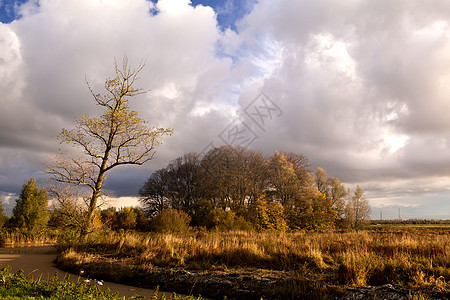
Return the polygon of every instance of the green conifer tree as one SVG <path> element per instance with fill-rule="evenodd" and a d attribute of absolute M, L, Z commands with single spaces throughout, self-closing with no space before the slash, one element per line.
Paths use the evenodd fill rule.
<path fill-rule="evenodd" d="M 49 217 L 48 208 L 48 196 L 45 188 L 40 188 L 36 183 L 35 179 L 31 178 L 25 185 L 24 183 L 19 199 L 16 200 L 16 204 L 13 210 L 13 217 L 15 226 L 22 229 L 31 234 L 46 228 Z"/>

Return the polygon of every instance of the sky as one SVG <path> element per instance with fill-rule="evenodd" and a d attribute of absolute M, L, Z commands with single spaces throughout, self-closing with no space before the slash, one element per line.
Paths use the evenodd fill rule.
<path fill-rule="evenodd" d="M 450 3 L 446 0 L 354 0 L 344 1 L 322 0 L 194 0 L 28 0 L 12 1 L 0 0 L 0 197 L 10 211 L 23 185 L 33 176 L 43 185 L 47 183 L 43 165 L 61 147 L 55 137 L 63 128 L 72 129 L 74 118 L 99 113 L 85 83 L 85 75 L 95 90 L 101 93 L 105 78 L 113 75 L 114 57 L 119 61 L 126 55 L 133 66 L 146 61 L 137 86 L 150 91 L 132 100 L 132 108 L 152 126 L 172 128 L 174 132 L 157 150 L 155 159 L 143 166 L 124 167 L 111 173 L 106 184 L 117 206 L 135 205 L 138 190 L 153 171 L 166 166 L 169 161 L 189 152 L 205 152 L 211 147 L 225 144 L 242 145 L 269 155 L 275 151 L 301 153 L 309 158 L 312 168 L 321 167 L 353 189 L 359 184 L 371 204 L 373 218 L 424 218 L 450 218 Z"/>

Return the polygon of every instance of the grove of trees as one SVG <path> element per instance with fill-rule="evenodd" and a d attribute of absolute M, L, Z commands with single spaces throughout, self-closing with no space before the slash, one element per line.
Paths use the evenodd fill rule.
<path fill-rule="evenodd" d="M 319 167 L 314 173 L 309 168 L 309 161 L 304 155 L 276 152 L 269 157 L 265 157 L 259 152 L 241 147 L 222 146 L 211 150 L 202 157 L 195 153 L 188 153 L 170 162 L 167 166 L 152 173 L 139 192 L 140 200 L 147 215 L 152 219 L 168 209 L 175 209 L 184 212 L 190 217 L 192 226 L 218 227 L 238 229 L 252 227 L 261 230 L 274 230 L 332 228 L 346 226 L 359 227 L 369 218 L 370 208 L 359 185 L 353 197 L 350 192 L 337 178 L 327 176 L 326 171 Z"/>
<path fill-rule="evenodd" d="M 318 168 L 313 172 L 309 167 L 308 159 L 303 155 L 276 152 L 265 158 L 260 152 L 241 147 L 222 146 L 211 150 L 202 157 L 195 153 L 188 153 L 170 162 L 166 167 L 153 172 L 139 191 L 142 208 L 123 207 L 119 209 L 112 207 L 102 209 L 96 208 L 93 212 L 91 228 L 108 228 L 112 230 L 129 230 L 169 232 L 185 232 L 189 226 L 198 226 L 210 229 L 231 230 L 285 231 L 290 230 L 307 229 L 341 228 L 345 227 L 358 228 L 369 221 L 370 207 L 362 189 L 358 185 L 352 194 L 337 178 L 328 176 L 325 170 Z M 46 188 L 38 186 L 33 177 L 23 187 L 14 207 L 12 216 L 8 219 L 0 205 L 0 226 L 18 229 L 27 235 L 32 235 L 43 231 L 49 226 L 55 228 L 72 228 L 84 235 L 91 197 L 78 189 L 69 185 L 53 184 Z"/>

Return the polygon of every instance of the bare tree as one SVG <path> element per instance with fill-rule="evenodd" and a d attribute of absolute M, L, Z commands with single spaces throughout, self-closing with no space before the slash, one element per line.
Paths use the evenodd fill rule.
<path fill-rule="evenodd" d="M 128 59 L 124 56 L 122 68 L 115 63 L 115 78 L 106 78 L 105 87 L 107 93 L 103 95 L 95 93 L 87 81 L 87 85 L 97 105 L 104 109 L 103 114 L 99 117 L 84 116 L 74 121 L 75 129 L 71 130 L 63 129 L 58 137 L 61 142 L 71 144 L 82 150 L 82 154 L 78 156 L 69 154 L 57 156 L 47 163 L 47 172 L 55 181 L 78 186 L 87 186 L 91 189 L 92 193 L 88 202 L 87 218 L 83 234 L 87 233 L 91 226 L 98 199 L 102 193 L 102 186 L 107 173 L 113 168 L 123 165 L 141 165 L 153 159 L 156 147 L 161 143 L 162 137 L 172 133 L 172 129 L 156 128 L 149 128 L 143 119 L 139 118 L 137 112 L 130 110 L 129 98 L 145 93 L 142 89 L 133 87 L 143 66 L 142 62 L 136 69 L 131 69 L 128 64 Z"/>
<path fill-rule="evenodd" d="M 196 153 L 187 153 L 182 156 L 170 162 L 167 167 L 169 178 L 168 184 L 169 186 L 169 192 L 173 208 L 180 210 L 192 215 L 194 209 L 200 198 L 200 161 L 200 156 Z"/>
<path fill-rule="evenodd" d="M 286 154 L 275 151 L 275 153 L 270 156 L 269 163 L 269 170 L 270 182 L 273 187 L 272 189 L 276 199 L 282 203 L 285 208 L 289 208 L 295 206 L 295 202 L 299 199 L 302 187 L 301 182 L 296 174 L 295 165 L 290 162 Z"/>
<path fill-rule="evenodd" d="M 325 170 L 319 167 L 316 169 L 315 176 L 315 180 L 317 187 L 317 188 L 322 194 L 329 195 L 329 191 L 327 179 L 327 174 Z"/>
<path fill-rule="evenodd" d="M 166 167 L 155 171 L 151 175 L 140 189 L 139 192 L 140 199 L 139 200 L 144 207 L 144 210 L 149 217 L 153 218 L 157 215 L 162 211 L 170 207 L 172 203 L 171 202 L 169 197 L 170 193 L 170 189 L 169 185 L 170 179 L 170 175 Z"/>
<path fill-rule="evenodd" d="M 369 204 L 366 198 L 365 198 L 363 190 L 358 185 L 353 196 L 349 200 L 346 207 L 346 216 L 347 220 L 352 227 L 356 228 L 362 225 L 366 221 L 370 219 L 370 215 L 371 209 Z"/>
<path fill-rule="evenodd" d="M 249 204 L 255 201 L 258 196 L 262 194 L 267 185 L 266 162 L 262 154 L 252 150 L 242 147 L 222 146 L 210 150 L 203 158 L 201 162 L 202 173 L 201 180 L 201 187 L 204 197 L 213 201 L 216 208 L 220 208 L 224 210 L 231 209 L 236 211 L 242 213 Z"/>
<path fill-rule="evenodd" d="M 268 167 L 269 165 L 269 172 L 270 182 L 273 188 L 271 194 L 275 194 L 275 198 L 277 198 L 287 210 L 294 206 L 299 207 L 298 202 L 302 202 L 312 197 L 313 187 L 313 176 L 309 173 L 307 160 L 304 156 L 291 153 L 280 153 L 276 151 L 270 157 Z"/>
<path fill-rule="evenodd" d="M 81 190 L 74 186 L 58 183 L 54 183 L 48 187 L 49 193 L 53 201 L 51 206 L 52 214 L 52 219 L 59 226 L 79 228 L 83 228 L 85 222 L 87 207 L 86 199 L 86 195 L 83 195 Z"/>
<path fill-rule="evenodd" d="M 345 210 L 345 198 L 348 193 L 345 187 L 340 180 L 334 177 L 327 177 L 327 174 L 325 170 L 319 167 L 315 170 L 315 182 L 318 190 L 323 194 L 332 199 L 333 204 L 333 208 L 338 216 L 338 220 L 342 220 L 344 216 Z"/>
<path fill-rule="evenodd" d="M 216 208 L 220 208 L 224 210 L 229 209 L 235 209 L 241 198 L 245 198 L 245 194 L 242 191 L 242 182 L 239 177 L 241 167 L 239 164 L 238 151 L 234 148 L 230 146 L 222 146 L 210 150 L 203 158 L 201 164 L 203 170 L 202 175 L 202 189 L 204 190 L 206 198 L 211 200 Z"/>
<path fill-rule="evenodd" d="M 343 218 L 345 211 L 345 199 L 349 193 L 339 179 L 334 177 L 329 177 L 327 181 L 329 187 L 328 192 L 329 190 L 329 195 L 328 195 L 333 201 L 333 207 L 337 214 L 338 218 L 339 219 Z"/>

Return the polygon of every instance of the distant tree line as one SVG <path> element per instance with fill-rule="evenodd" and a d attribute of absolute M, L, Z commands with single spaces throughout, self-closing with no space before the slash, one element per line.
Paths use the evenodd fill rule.
<path fill-rule="evenodd" d="M 368 223 L 370 208 L 362 190 L 359 186 L 352 192 L 341 183 L 339 179 L 328 176 L 325 170 L 321 168 L 311 171 L 307 157 L 299 154 L 276 152 L 266 158 L 259 152 L 244 148 L 224 146 L 210 150 L 204 157 L 194 153 L 188 153 L 170 162 L 166 167 L 153 172 L 138 192 L 142 206 L 138 208 L 131 207 L 96 209 L 93 218 L 95 228 L 108 228 L 112 230 L 130 230 L 168 232 L 183 232 L 189 230 L 189 226 L 194 226 L 222 230 L 272 230 L 281 231 L 301 229 L 340 228 L 356 228 Z M 13 209 L 11 216 L 7 216 L 0 202 L 0 226 L 30 236 L 44 232 L 47 228 L 70 228 L 82 231 L 89 208 L 89 196 L 78 189 L 65 185 L 51 185 L 46 188 L 38 186 L 33 177 L 23 187 Z M 448 224 L 449 220 L 373 220 L 369 224 Z"/>
<path fill-rule="evenodd" d="M 187 230 L 187 225 L 222 230 L 274 230 L 278 231 L 343 227 L 359 227 L 368 220 L 370 208 L 359 185 L 352 194 L 337 178 L 327 176 L 325 170 L 318 168 L 312 172 L 307 157 L 299 154 L 274 152 L 270 157 L 265 157 L 259 152 L 241 147 L 222 146 L 211 150 L 203 156 L 195 153 L 188 153 L 170 162 L 166 167 L 153 172 L 139 191 L 142 208 L 125 207 L 118 209 L 112 207 L 104 209 L 97 208 L 91 217 L 89 211 L 90 195 L 68 185 L 55 184 L 45 188 L 38 186 L 32 177 L 23 187 L 13 211 L 12 216 L 8 218 L 0 204 L 0 225 L 32 235 L 49 228 L 71 228 L 83 232 L 87 218 L 92 218 L 94 228 L 106 227 L 112 230 L 147 230 L 175 232 Z"/>
<path fill-rule="evenodd" d="M 259 152 L 241 147 L 222 146 L 211 150 L 202 157 L 196 153 L 188 153 L 172 161 L 165 167 L 154 172 L 148 179 L 139 191 L 140 200 L 147 215 L 152 219 L 168 208 L 184 212 L 190 217 L 192 226 L 216 227 L 232 229 L 246 229 L 251 227 L 261 230 L 311 229 L 340 227 L 345 226 L 358 227 L 369 219 L 370 208 L 361 188 L 358 186 L 353 194 L 336 178 L 327 176 L 326 171 L 319 167 L 315 172 L 310 171 L 307 157 L 300 154 L 276 152 L 269 157 L 265 157 Z"/>

